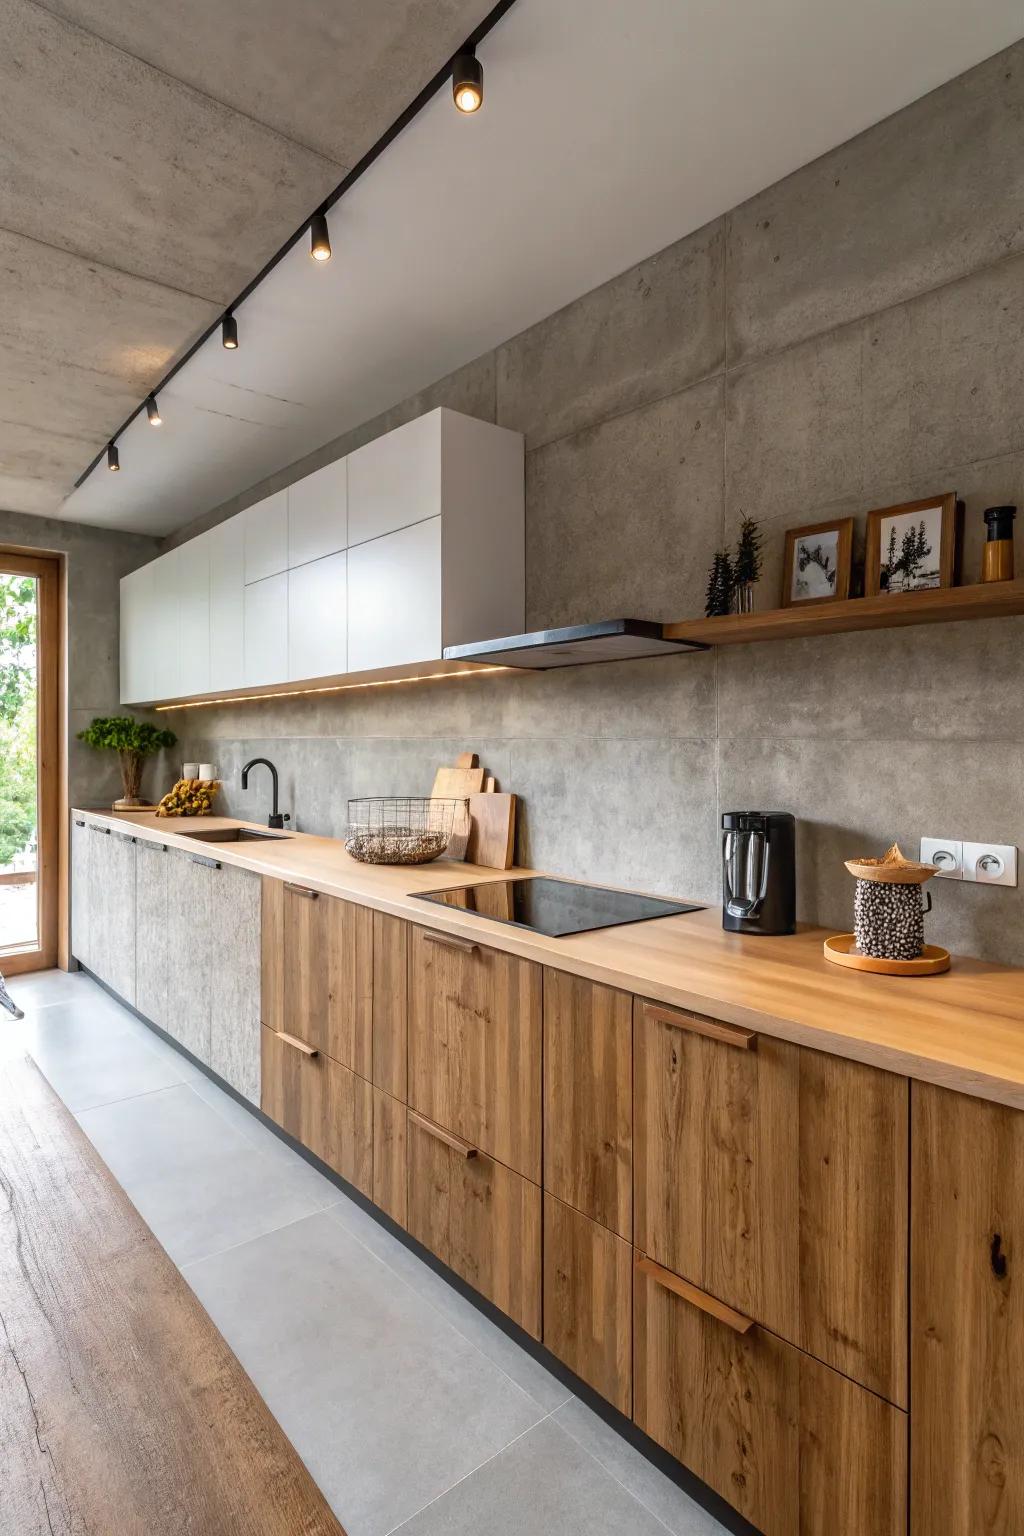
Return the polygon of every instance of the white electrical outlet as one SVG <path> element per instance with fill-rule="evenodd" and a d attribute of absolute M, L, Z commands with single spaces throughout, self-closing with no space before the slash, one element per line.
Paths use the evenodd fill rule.
<path fill-rule="evenodd" d="M 922 838 L 920 845 L 920 861 L 937 866 L 938 877 L 960 880 L 964 878 L 964 844 L 957 840 L 929 838 Z"/>
<path fill-rule="evenodd" d="M 972 843 L 964 842 L 963 847 L 963 877 L 965 881 L 1017 887 L 1017 850 L 1015 846 Z"/>

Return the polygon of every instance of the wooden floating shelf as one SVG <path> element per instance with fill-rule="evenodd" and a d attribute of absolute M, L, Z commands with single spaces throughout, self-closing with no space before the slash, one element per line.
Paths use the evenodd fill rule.
<path fill-rule="evenodd" d="M 665 638 L 690 641 L 711 647 L 962 620 L 992 618 L 1024 614 L 1024 579 L 943 589 L 928 589 L 908 594 L 871 596 L 739 615 L 729 615 L 665 624 Z"/>

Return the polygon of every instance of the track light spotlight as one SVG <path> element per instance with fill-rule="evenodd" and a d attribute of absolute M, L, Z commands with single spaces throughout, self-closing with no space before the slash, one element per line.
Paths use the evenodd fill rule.
<path fill-rule="evenodd" d="M 238 336 L 237 323 L 233 314 L 229 313 L 225 315 L 222 321 L 222 344 L 225 349 L 238 349 Z"/>
<path fill-rule="evenodd" d="M 108 443 L 107 454 L 107 468 L 111 471 L 119 471 L 120 467 L 118 449 L 115 442 Z"/>
<path fill-rule="evenodd" d="M 466 49 L 455 58 L 452 73 L 453 98 L 458 111 L 469 115 L 481 108 L 483 97 L 483 71 L 474 49 Z"/>
<path fill-rule="evenodd" d="M 310 236 L 311 240 L 310 253 L 312 258 L 317 261 L 322 262 L 330 260 L 332 253 L 326 216 L 323 212 L 318 212 L 312 216 L 310 224 Z"/>
<path fill-rule="evenodd" d="M 150 394 L 147 398 L 146 403 L 146 409 L 148 418 L 150 425 L 157 427 L 162 424 L 162 420 L 155 395 Z"/>

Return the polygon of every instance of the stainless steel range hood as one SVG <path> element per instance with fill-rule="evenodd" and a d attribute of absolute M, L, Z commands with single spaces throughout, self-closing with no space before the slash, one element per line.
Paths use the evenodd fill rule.
<path fill-rule="evenodd" d="M 547 630 L 444 648 L 444 660 L 471 661 L 529 669 L 545 669 L 625 659 L 634 659 L 705 650 L 706 646 L 690 641 L 666 639 L 660 622 L 629 619 L 618 619 Z"/>

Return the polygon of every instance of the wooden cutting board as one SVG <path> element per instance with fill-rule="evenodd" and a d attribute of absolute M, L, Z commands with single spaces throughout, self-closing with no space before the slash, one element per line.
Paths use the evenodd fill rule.
<path fill-rule="evenodd" d="M 486 867 L 505 869 L 511 867 L 514 857 L 516 798 L 514 794 L 496 792 L 496 780 L 492 777 L 486 781 L 485 792 L 469 796 L 469 832 L 464 857 L 466 862 Z"/>
<path fill-rule="evenodd" d="M 461 798 L 480 793 L 484 786 L 484 770 L 480 767 L 477 754 L 466 752 L 458 757 L 454 766 L 441 765 L 437 770 L 431 794 L 433 798 Z"/>

